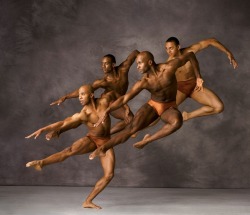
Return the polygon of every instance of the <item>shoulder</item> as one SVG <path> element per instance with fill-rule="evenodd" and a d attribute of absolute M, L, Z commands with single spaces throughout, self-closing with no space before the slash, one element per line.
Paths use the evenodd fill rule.
<path fill-rule="evenodd" d="M 104 94 L 100 99 L 99 97 L 96 101 L 99 107 L 99 105 L 106 107 L 104 106 L 108 106 L 111 101 L 115 100 L 114 95 L 114 94 L 110 92 L 111 93 Z"/>
<path fill-rule="evenodd" d="M 93 88 L 105 86 L 106 82 L 107 83 L 106 77 L 105 75 L 102 79 L 98 79 L 93 82 L 92 85 Z"/>
<path fill-rule="evenodd" d="M 128 73 L 130 67 L 128 67 L 123 63 L 121 64 L 120 65 L 115 67 L 115 71 L 120 74 Z"/>

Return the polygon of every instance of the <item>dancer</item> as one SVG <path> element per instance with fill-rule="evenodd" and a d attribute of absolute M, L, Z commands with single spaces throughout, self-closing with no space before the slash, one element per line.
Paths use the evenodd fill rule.
<path fill-rule="evenodd" d="M 47 126 L 40 129 L 25 138 L 33 137 L 36 139 L 41 133 L 46 132 L 50 132 L 46 135 L 46 139 L 49 140 L 54 137 L 59 136 L 61 133 L 70 128 L 75 128 L 82 124 L 86 124 L 90 132 L 84 137 L 74 142 L 70 147 L 66 148 L 62 151 L 54 154 L 44 159 L 40 160 L 35 160 L 27 163 L 25 167 L 32 167 L 37 170 L 41 170 L 44 166 L 63 161 L 69 157 L 75 155 L 80 155 L 88 153 L 93 151 L 97 148 L 104 144 L 106 141 L 110 139 L 110 133 L 111 121 L 109 117 L 98 127 L 94 127 L 94 125 L 98 119 L 98 112 L 102 112 L 108 108 L 110 101 L 113 101 L 115 96 L 116 96 L 114 92 L 110 92 L 98 99 L 94 98 L 93 90 L 90 85 L 85 85 L 79 88 L 79 100 L 83 107 L 79 114 L 77 113 L 70 117 L 69 117 L 62 121 L 57 122 Z M 106 156 L 100 158 L 100 160 L 104 173 L 103 177 L 97 181 L 94 188 L 83 203 L 82 206 L 85 208 L 94 208 L 101 209 L 101 207 L 97 205 L 92 202 L 95 197 L 105 188 L 112 179 L 114 175 L 115 157 L 114 151 L 111 147 L 106 153 Z"/>
<path fill-rule="evenodd" d="M 223 103 L 219 97 L 211 90 L 205 87 L 202 91 L 194 91 L 196 84 L 196 79 L 193 66 L 188 62 L 186 64 L 179 68 L 176 73 L 176 77 L 178 84 L 178 88 L 176 100 L 177 105 L 179 105 L 189 97 L 196 101 L 202 105 L 202 107 L 190 112 L 183 111 L 182 115 L 184 121 L 194 118 L 204 116 L 221 113 L 223 111 L 224 107 Z M 218 49 L 223 52 L 228 56 L 230 62 L 235 70 L 238 65 L 233 55 L 225 46 L 215 39 L 209 39 L 203 40 L 188 47 L 184 48 L 180 48 L 179 40 L 175 37 L 171 37 L 166 40 L 165 47 L 166 51 L 169 56 L 167 62 L 188 52 L 192 52 L 196 53 L 210 46 L 212 46 Z"/>
<path fill-rule="evenodd" d="M 107 110 L 102 113 L 99 120 L 96 125 L 97 127 L 109 115 L 107 114 L 125 104 L 136 96 L 144 89 L 148 90 L 151 94 L 151 99 L 139 109 L 131 123 L 123 130 L 113 137 L 102 146 L 93 152 L 88 158 L 93 159 L 97 156 L 104 156 L 106 151 L 114 146 L 124 142 L 133 134 L 140 130 L 144 129 L 158 118 L 160 117 L 165 124 L 159 131 L 152 135 L 147 134 L 142 141 L 141 141 L 133 145 L 137 148 L 142 148 L 149 143 L 155 140 L 162 138 L 171 134 L 177 130 L 182 126 L 182 115 L 178 110 L 176 104 L 177 81 L 175 75 L 177 68 L 184 65 L 188 61 L 190 61 L 194 67 L 194 71 L 197 78 L 197 90 L 202 90 L 202 80 L 200 75 L 198 62 L 192 52 L 188 53 L 162 64 L 156 64 L 153 56 L 150 52 L 144 51 L 139 54 L 136 60 L 137 64 L 137 68 L 143 75 L 142 79 L 136 82 L 135 84 L 129 92 L 111 104 Z"/>
<path fill-rule="evenodd" d="M 115 91 L 117 96 L 116 99 L 125 94 L 128 88 L 129 83 L 128 76 L 129 70 L 136 58 L 139 53 L 139 50 L 133 50 L 127 58 L 127 59 L 118 66 L 115 66 L 116 60 L 114 56 L 110 54 L 106 55 L 102 58 L 102 67 L 104 74 L 103 78 L 95 81 L 91 84 L 94 91 L 100 88 L 105 89 L 103 95 L 111 91 Z M 122 120 L 117 122 L 111 130 L 111 135 L 120 131 L 131 121 L 133 117 L 133 113 L 129 109 L 128 105 L 126 105 L 110 113 L 114 118 Z M 78 89 L 70 93 L 51 103 L 51 105 L 55 105 L 55 104 L 59 105 L 67 99 L 74 98 L 78 98 Z"/>

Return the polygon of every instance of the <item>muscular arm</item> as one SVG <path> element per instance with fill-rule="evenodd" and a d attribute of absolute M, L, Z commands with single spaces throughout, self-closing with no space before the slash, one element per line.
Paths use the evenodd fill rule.
<path fill-rule="evenodd" d="M 119 67 L 119 68 L 123 69 L 128 72 L 130 67 L 131 67 L 135 60 L 137 56 L 140 52 L 138 50 L 134 50 L 134 51 L 130 53 L 130 54 L 125 61 L 120 64 Z"/>
<path fill-rule="evenodd" d="M 54 104 L 60 105 L 62 103 L 67 99 L 76 98 L 79 96 L 79 88 L 70 93 L 64 96 L 63 96 L 57 100 L 51 103 L 50 105 L 56 105 Z M 105 80 L 101 79 L 99 80 L 97 80 L 92 83 L 92 88 L 93 86 L 94 91 L 100 88 L 102 88 L 106 86 L 105 83 L 106 83 Z"/>
<path fill-rule="evenodd" d="M 99 119 L 98 121 L 94 126 L 96 127 L 100 125 L 100 123 L 102 123 L 108 115 L 111 112 L 119 108 L 124 105 L 129 101 L 135 97 L 137 95 L 144 89 L 143 84 L 144 86 L 143 80 L 135 83 L 131 90 L 126 94 L 120 97 L 107 108 L 104 112 L 99 115 Z"/>
<path fill-rule="evenodd" d="M 109 113 L 117 109 L 126 104 L 143 90 L 143 81 L 141 80 L 142 81 L 137 81 L 131 89 L 131 90 L 124 95 L 120 97 L 107 108 L 106 113 Z"/>
<path fill-rule="evenodd" d="M 79 89 L 76 89 L 76 90 L 66 95 L 51 103 L 50 105 L 55 105 L 55 104 L 59 105 L 65 101 L 66 99 L 77 98 L 79 95 L 79 91 L 78 93 Z"/>
<path fill-rule="evenodd" d="M 208 46 L 212 46 L 216 48 L 221 51 L 227 55 L 229 60 L 230 60 L 230 64 L 232 64 L 234 69 L 238 66 L 238 64 L 235 59 L 233 55 L 230 50 L 227 49 L 224 45 L 214 38 L 208 38 L 210 39 L 203 40 L 186 48 L 182 49 L 185 51 L 190 51 L 196 53 L 204 49 L 210 47 Z"/>
<path fill-rule="evenodd" d="M 42 133 L 47 131 L 58 132 L 58 135 L 63 132 L 72 128 L 78 127 L 82 122 L 82 115 L 81 113 L 77 113 L 72 116 L 65 119 L 65 120 L 54 123 L 39 129 L 30 135 L 25 138 L 29 138 L 34 136 L 34 140 L 35 139 Z"/>

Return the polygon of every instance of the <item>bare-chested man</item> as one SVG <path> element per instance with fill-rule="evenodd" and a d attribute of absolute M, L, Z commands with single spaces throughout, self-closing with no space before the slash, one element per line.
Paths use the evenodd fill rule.
<path fill-rule="evenodd" d="M 188 61 L 190 61 L 194 67 L 194 71 L 197 78 L 197 90 L 202 87 L 198 61 L 196 59 L 194 53 L 190 52 L 167 62 L 162 64 L 156 64 L 153 55 L 147 51 L 139 53 L 136 60 L 137 64 L 137 68 L 143 75 L 142 79 L 136 82 L 129 92 L 114 102 L 109 107 L 101 116 L 96 126 L 104 119 L 107 114 L 125 104 L 145 89 L 151 93 L 151 99 L 138 110 L 131 123 L 123 130 L 113 137 L 107 142 L 92 153 L 88 158 L 92 159 L 97 156 L 103 156 L 108 149 L 126 141 L 133 134 L 145 128 L 160 117 L 165 124 L 161 129 L 151 136 L 149 134 L 145 135 L 144 139 L 133 146 L 137 148 L 142 148 L 149 143 L 153 141 L 164 137 L 171 134 L 177 130 L 182 126 L 182 114 L 178 111 L 176 103 L 177 83 L 175 75 L 177 68 L 184 65 Z"/>
<path fill-rule="evenodd" d="M 179 68 L 176 73 L 176 76 L 178 84 L 178 88 L 176 100 L 177 105 L 179 105 L 188 97 L 192 98 L 199 103 L 203 105 L 202 107 L 189 113 L 184 111 L 182 114 L 183 116 L 183 120 L 188 120 L 193 118 L 198 117 L 215 114 L 222 112 L 224 108 L 223 102 L 221 100 L 214 92 L 209 89 L 205 87 L 203 91 L 194 91 L 196 84 L 195 74 L 192 65 L 188 61 L 185 65 Z M 174 37 L 167 38 L 165 45 L 166 51 L 169 56 L 168 61 L 180 56 L 188 52 L 192 52 L 196 53 L 210 46 L 214 47 L 225 53 L 228 57 L 234 69 L 238 66 L 236 61 L 232 53 L 223 45 L 215 39 L 209 39 L 203 40 L 197 43 L 185 48 L 180 49 L 180 45 L 178 39 Z"/>
<path fill-rule="evenodd" d="M 104 77 L 102 79 L 94 81 L 92 84 L 92 88 L 95 90 L 101 88 L 105 89 L 104 95 L 110 91 L 114 91 L 118 94 L 116 99 L 120 96 L 124 95 L 127 91 L 129 83 L 128 76 L 129 70 L 136 58 L 140 51 L 134 50 L 127 58 L 127 59 L 118 66 L 115 66 L 116 60 L 114 56 L 110 54 L 106 55 L 102 58 L 102 68 L 104 73 Z M 111 130 L 111 135 L 121 130 L 131 121 L 133 117 L 133 113 L 132 113 L 127 105 L 126 105 L 110 113 L 113 117 L 122 120 L 117 122 Z M 55 104 L 59 105 L 67 99 L 74 98 L 78 98 L 78 89 L 62 97 L 56 101 L 52 102 L 51 105 L 55 105 Z"/>
<path fill-rule="evenodd" d="M 83 107 L 80 113 L 77 113 L 70 117 L 66 118 L 66 119 L 47 126 L 40 129 L 25 138 L 35 137 L 35 139 L 43 132 L 50 132 L 46 135 L 46 139 L 49 140 L 63 132 L 66 126 L 67 130 L 70 128 L 75 128 L 82 124 L 86 124 L 89 130 L 88 134 L 84 137 L 80 139 L 73 143 L 70 147 L 66 148 L 62 151 L 54 154 L 44 159 L 40 160 L 35 160 L 27 163 L 25 167 L 33 167 L 37 170 L 41 170 L 44 166 L 55 163 L 63 161 L 69 157 L 75 155 L 80 155 L 88 153 L 93 151 L 97 148 L 104 144 L 106 141 L 110 139 L 110 133 L 111 121 L 109 117 L 98 127 L 94 127 L 94 124 L 99 120 L 98 113 L 104 111 L 109 105 L 110 101 L 114 101 L 114 93 L 112 92 L 106 93 L 103 97 L 98 99 L 94 98 L 93 90 L 90 85 L 85 85 L 79 88 L 79 100 Z M 83 207 L 88 208 L 95 208 L 100 209 L 101 207 L 97 205 L 92 202 L 95 197 L 105 188 L 112 179 L 114 174 L 115 160 L 114 150 L 111 148 L 106 152 L 106 156 L 100 158 L 101 164 L 104 172 L 104 176 L 98 180 L 93 190 L 92 191 L 83 203 Z"/>

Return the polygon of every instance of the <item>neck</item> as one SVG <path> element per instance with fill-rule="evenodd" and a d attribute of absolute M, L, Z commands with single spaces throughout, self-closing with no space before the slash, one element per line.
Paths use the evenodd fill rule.
<path fill-rule="evenodd" d="M 115 68 L 112 68 L 114 69 L 107 73 L 108 78 L 109 77 L 113 77 L 116 76 L 116 72 Z"/>
<path fill-rule="evenodd" d="M 155 75 L 157 75 L 157 71 L 156 66 L 154 63 L 150 68 L 149 74 L 150 73 L 151 73 Z"/>
<path fill-rule="evenodd" d="M 89 103 L 85 105 L 85 107 L 96 110 L 96 102 L 94 97 L 92 98 L 91 99 Z"/>

